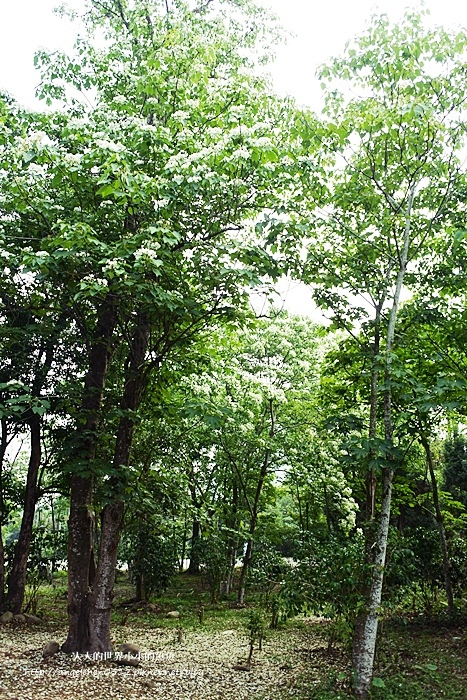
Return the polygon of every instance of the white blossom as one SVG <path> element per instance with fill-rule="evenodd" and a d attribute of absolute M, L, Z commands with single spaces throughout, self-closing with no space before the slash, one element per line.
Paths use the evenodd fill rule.
<path fill-rule="evenodd" d="M 80 154 L 66 153 L 63 158 L 64 162 L 68 165 L 80 165 L 82 160 L 82 154 Z"/>
<path fill-rule="evenodd" d="M 95 144 L 100 148 L 105 150 L 109 150 L 115 152 L 121 152 L 125 150 L 124 145 L 115 142 L 104 139 L 96 139 Z"/>
<path fill-rule="evenodd" d="M 121 270 L 121 267 L 123 260 L 119 258 L 114 258 L 106 261 L 102 268 L 102 271 L 104 274 L 110 271 L 114 271 Z"/>
<path fill-rule="evenodd" d="M 250 155 L 250 154 L 249 150 L 244 146 L 242 146 L 233 152 L 231 158 L 234 159 L 249 159 Z"/>

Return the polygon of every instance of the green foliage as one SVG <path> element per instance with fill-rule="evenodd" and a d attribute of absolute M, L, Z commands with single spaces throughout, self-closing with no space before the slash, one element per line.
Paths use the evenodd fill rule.
<path fill-rule="evenodd" d="M 334 534 L 323 541 L 310 535 L 308 540 L 302 542 L 301 557 L 291 570 L 279 592 L 273 607 L 273 618 L 284 619 L 302 612 L 309 612 L 327 617 L 334 622 L 331 632 L 330 644 L 337 639 L 349 641 L 356 616 L 363 606 L 362 589 L 368 573 L 364 564 L 364 543 L 361 534 L 355 533 L 347 539 Z"/>
<path fill-rule="evenodd" d="M 148 526 L 142 526 L 136 532 L 128 537 L 123 548 L 125 557 L 133 580 L 140 592 L 143 599 L 148 600 L 152 594 L 159 596 L 166 590 L 177 569 L 177 559 L 173 542 Z"/>
<path fill-rule="evenodd" d="M 259 608 L 250 608 L 248 614 L 248 618 L 246 624 L 249 636 L 250 652 L 249 660 L 251 660 L 254 644 L 257 642 L 261 650 L 263 640 L 265 635 L 265 620 L 263 611 Z"/>
<path fill-rule="evenodd" d="M 268 594 L 271 590 L 287 577 L 291 566 L 284 559 L 281 553 L 277 551 L 274 545 L 266 540 L 256 540 L 255 543 L 249 574 L 250 583 L 256 587 L 264 593 Z"/>
<path fill-rule="evenodd" d="M 452 439 L 444 441 L 443 450 L 444 472 L 444 483 L 446 490 L 450 491 L 455 498 L 467 507 L 467 440 L 464 435 L 457 434 Z"/>
<path fill-rule="evenodd" d="M 203 573 L 208 583 L 211 596 L 211 602 L 216 602 L 220 589 L 221 582 L 226 578 L 229 571 L 229 566 L 227 554 L 227 547 L 225 539 L 220 533 L 209 531 L 197 542 L 197 552 Z"/>
<path fill-rule="evenodd" d="M 423 523 L 411 528 L 407 528 L 402 532 L 391 529 L 388 545 L 388 557 L 386 577 L 386 592 L 385 597 L 393 604 L 404 601 L 416 608 L 421 604 L 422 612 L 432 612 L 443 584 L 443 573 L 441 553 L 439 543 L 439 535 L 433 518 L 428 517 Z"/>

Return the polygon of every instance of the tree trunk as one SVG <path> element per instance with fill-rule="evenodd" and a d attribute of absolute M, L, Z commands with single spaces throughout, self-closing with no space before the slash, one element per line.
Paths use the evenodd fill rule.
<path fill-rule="evenodd" d="M 244 604 L 245 587 L 248 570 L 251 562 L 253 547 L 253 539 L 256 528 L 261 494 L 268 469 L 270 460 L 270 449 L 267 448 L 262 466 L 260 472 L 257 484 L 251 515 L 248 540 L 240 576 L 237 600 L 239 604 Z M 274 426 L 272 400 L 270 400 L 270 408 L 272 423 L 271 421 L 270 438 L 274 433 Z"/>
<path fill-rule="evenodd" d="M 114 595 L 114 588 L 118 545 L 123 524 L 124 505 L 122 501 L 117 501 L 104 507 L 102 518 L 101 540 L 98 563 L 89 602 L 89 617 L 88 624 L 89 634 L 88 653 L 103 653 L 112 651 L 112 647 L 110 635 L 110 622 L 111 608 Z"/>
<path fill-rule="evenodd" d="M 8 442 L 8 433 L 7 422 L 5 418 L 2 418 L 0 422 L 1 427 L 0 450 L 0 612 L 3 608 L 3 606 L 5 591 L 5 559 L 2 532 L 3 519 L 6 515 L 5 510 L 3 487 L 3 464 Z"/>
<path fill-rule="evenodd" d="M 381 511 L 377 531 L 367 610 L 357 621 L 354 632 L 353 653 L 354 694 L 356 698 L 362 699 L 367 697 L 372 680 L 378 623 L 378 611 L 381 604 L 385 562 L 391 509 L 393 470 L 389 465 L 382 468 L 382 494 Z M 384 425 L 385 440 L 393 442 L 391 379 L 392 351 L 395 334 L 396 323 L 403 283 L 407 267 L 408 254 L 411 237 L 411 220 L 413 203 L 415 195 L 416 183 L 412 183 L 408 196 L 403 243 L 399 256 L 399 268 L 396 280 L 386 339 L 385 356 Z"/>
<path fill-rule="evenodd" d="M 256 525 L 256 518 L 252 518 L 250 525 L 250 530 L 249 532 L 250 536 L 247 541 L 247 545 L 244 557 L 240 576 L 238 592 L 237 599 L 238 604 L 244 604 L 245 587 L 246 579 L 252 557 L 253 545 L 253 537 Z"/>
<path fill-rule="evenodd" d="M 121 406 L 122 416 L 119 421 L 113 461 L 113 465 L 116 475 L 111 485 L 116 493 L 112 502 L 106 505 L 102 513 L 100 547 L 98 563 L 92 589 L 89 598 L 89 611 L 87 625 L 87 653 L 104 653 L 112 651 L 110 632 L 110 621 L 112 601 L 114 596 L 114 587 L 118 548 L 124 517 L 124 504 L 121 498 L 121 484 L 125 477 L 120 475 L 130 463 L 130 455 L 135 425 L 134 413 L 139 409 L 145 380 L 144 363 L 148 346 L 150 326 L 145 314 L 139 314 L 131 345 L 125 376 L 125 387 Z"/>
<path fill-rule="evenodd" d="M 370 441 L 375 439 L 377 434 L 378 385 L 379 373 L 379 367 L 378 358 L 380 351 L 380 331 L 382 300 L 377 305 L 375 311 L 375 323 L 374 338 L 371 355 L 371 379 L 369 421 L 369 427 L 368 436 Z M 366 478 L 366 515 L 367 523 L 373 523 L 375 515 L 376 492 L 377 484 L 375 467 L 371 467 L 368 471 Z"/>
<path fill-rule="evenodd" d="M 230 530 L 229 539 L 229 565 L 225 589 L 225 594 L 229 595 L 232 590 L 234 579 L 235 567 L 239 545 L 238 524 L 238 512 L 239 490 L 236 481 L 233 479 L 232 488 L 232 503 L 228 513 L 226 513 L 226 521 Z"/>
<path fill-rule="evenodd" d="M 376 542 L 374 562 L 372 578 L 368 600 L 367 613 L 359 618 L 355 628 L 353 648 L 353 669 L 355 676 L 355 682 L 354 693 L 357 698 L 366 698 L 372 677 L 378 624 L 378 610 L 381 604 L 384 571 L 390 515 L 393 472 L 388 469 L 383 469 L 383 494 L 381 511 Z"/>
<path fill-rule="evenodd" d="M 40 415 L 32 414 L 29 419 L 31 446 L 27 477 L 23 513 L 19 537 L 15 549 L 12 567 L 8 583 L 8 593 L 6 599 L 6 607 L 16 614 L 21 613 L 23 604 L 26 584 L 27 565 L 32 534 L 37 493 L 37 481 L 41 459 L 41 432 Z"/>
<path fill-rule="evenodd" d="M 182 544 L 179 561 L 179 573 L 183 573 L 184 569 L 184 563 L 186 554 L 187 536 L 188 532 L 187 531 L 187 524 L 186 509 L 185 507 L 184 521 L 184 525 L 182 539 Z"/>
<path fill-rule="evenodd" d="M 111 344 L 116 322 L 115 312 L 112 304 L 105 303 L 100 307 L 96 333 L 96 340 L 90 349 L 89 358 L 89 367 L 86 377 L 81 409 L 81 414 L 87 418 L 83 427 L 78 427 L 78 446 L 75 451 L 75 458 L 78 467 L 71 477 L 70 502 L 70 513 L 68 525 L 68 636 L 61 649 L 66 653 L 84 653 L 88 650 L 89 638 L 89 603 L 88 598 L 94 570 L 93 537 L 93 525 L 94 517 L 92 509 L 93 481 L 92 477 L 93 461 L 95 455 L 99 417 L 111 353 Z"/>
<path fill-rule="evenodd" d="M 421 428 L 421 441 L 424 448 L 431 479 L 433 500 L 435 511 L 435 515 L 439 533 L 440 543 L 442 556 L 446 595 L 448 606 L 448 610 L 450 617 L 454 617 L 456 612 L 455 608 L 453 591 L 450 572 L 451 567 L 445 534 L 444 524 L 441 510 L 439 502 L 439 496 L 436 475 L 434 469 L 433 457 L 428 440 Z"/>
<path fill-rule="evenodd" d="M 3 538 L 1 530 L 1 525 L 0 527 L 0 611 L 2 611 L 3 607 L 5 588 L 5 558 L 4 549 Z"/>
<path fill-rule="evenodd" d="M 69 627 L 67 639 L 61 649 L 66 653 L 86 653 L 88 645 L 88 625 L 89 605 L 88 598 L 92 582 L 91 578 L 92 572 L 91 559 L 93 559 L 92 534 L 94 516 L 92 510 L 92 479 L 73 475 L 71 484 L 70 511 L 68 526 L 68 623 Z"/>
<path fill-rule="evenodd" d="M 192 532 L 190 552 L 190 563 L 188 568 L 187 573 L 191 575 L 199 575 L 200 573 L 199 540 L 200 542 L 200 524 L 199 520 L 195 516 L 192 523 Z"/>

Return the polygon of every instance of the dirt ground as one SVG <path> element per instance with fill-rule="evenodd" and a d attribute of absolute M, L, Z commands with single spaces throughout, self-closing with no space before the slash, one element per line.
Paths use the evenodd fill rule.
<path fill-rule="evenodd" d="M 226 629 L 218 632 L 184 630 L 181 642 L 177 628 L 138 629 L 129 627 L 116 628 L 116 643 L 129 642 L 139 646 L 141 661 L 137 668 L 117 665 L 113 660 L 74 658 L 61 653 L 44 659 L 42 653 L 47 642 L 54 640 L 60 643 L 66 638 L 65 628 L 33 628 L 10 624 L 0 627 L 0 698 L 11 700 L 99 700 L 156 698 L 184 700 L 211 700 L 224 698 L 274 700 L 293 691 L 293 686 L 305 663 L 303 649 L 306 633 L 301 629 L 289 629 L 284 633 L 276 633 L 264 641 L 262 651 L 255 650 L 250 672 L 234 668 L 248 656 L 248 639 L 242 630 Z"/>

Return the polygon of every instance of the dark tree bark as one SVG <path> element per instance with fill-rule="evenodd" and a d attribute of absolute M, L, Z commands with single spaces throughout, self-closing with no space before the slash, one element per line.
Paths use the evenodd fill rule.
<path fill-rule="evenodd" d="M 32 414 L 29 419 L 31 446 L 27 477 L 25 497 L 21 526 L 18 541 L 16 545 L 11 572 L 8 583 L 8 592 L 5 605 L 15 614 L 21 613 L 24 599 L 26 581 L 27 565 L 32 534 L 36 500 L 37 500 L 37 481 L 41 460 L 41 430 L 40 415 Z"/>
<path fill-rule="evenodd" d="M 91 347 L 89 354 L 89 367 L 86 377 L 80 413 L 86 417 L 84 427 L 78 427 L 78 445 L 75 456 L 78 469 L 71 477 L 70 498 L 70 513 L 68 527 L 68 621 L 69 625 L 68 636 L 61 649 L 66 653 L 86 653 L 89 642 L 89 603 L 88 599 L 94 571 L 94 559 L 92 539 L 93 527 L 92 494 L 93 494 L 92 461 L 95 455 L 99 417 L 112 347 L 112 339 L 115 328 L 116 318 L 112 304 L 104 303 L 100 309 L 96 333 L 96 340 Z"/>
<path fill-rule="evenodd" d="M 89 621 L 89 653 L 112 651 L 110 635 L 110 619 L 114 588 L 118 546 L 124 519 L 124 504 L 119 495 L 119 483 L 114 483 L 116 495 L 112 503 L 105 506 L 102 516 L 101 538 L 98 562 L 90 600 Z M 113 462 L 116 473 L 129 466 L 131 449 L 135 425 L 134 414 L 140 406 L 145 380 L 145 361 L 150 335 L 150 326 L 146 314 L 139 314 L 130 349 L 130 355 L 125 376 L 125 388 L 121 406 L 122 414 L 119 424 Z"/>
<path fill-rule="evenodd" d="M 0 528 L 0 610 L 3 610 L 3 605 L 5 589 L 5 559 L 4 550 L 3 539 L 1 531 L 1 526 Z"/>
<path fill-rule="evenodd" d="M 3 607 L 5 591 L 5 563 L 4 548 L 1 527 L 3 524 L 3 519 L 5 516 L 5 509 L 3 489 L 3 463 L 8 443 L 8 433 L 7 422 L 5 418 L 2 418 L 0 423 L 1 427 L 0 448 L 0 611 Z"/>
<path fill-rule="evenodd" d="M 435 510 L 435 517 L 437 524 L 439 534 L 445 584 L 445 588 L 448 606 L 448 610 L 450 617 L 454 617 L 456 612 L 451 577 L 451 564 L 449 556 L 445 533 L 443 518 L 440 506 L 438 488 L 432 452 L 427 438 L 420 423 L 420 439 L 425 452 L 428 467 L 430 474 L 432 488 L 433 502 Z"/>
<path fill-rule="evenodd" d="M 130 454 L 134 430 L 134 412 L 139 408 L 145 379 L 145 370 L 144 363 L 149 341 L 149 324 L 145 314 L 139 314 L 130 347 L 129 359 L 126 365 L 124 394 L 121 403 L 122 416 L 119 422 L 113 460 L 116 476 L 111 483 L 115 496 L 104 508 L 101 517 L 101 532 L 98 562 L 94 579 L 84 594 L 82 588 L 78 589 L 77 602 L 81 603 L 78 610 L 69 612 L 69 629 L 68 638 L 62 649 L 68 653 L 103 653 L 112 651 L 110 635 L 110 618 L 114 587 L 118 545 L 123 524 L 124 506 L 121 496 L 121 485 L 125 478 L 124 471 L 130 462 Z M 89 548 L 90 537 L 86 541 L 86 546 L 81 554 L 92 552 Z M 85 576 L 81 575 L 80 583 L 84 586 Z M 73 594 L 73 582 L 71 582 L 71 593 Z"/>
<path fill-rule="evenodd" d="M 200 575 L 200 569 L 199 544 L 201 532 L 201 528 L 199 520 L 194 516 L 192 523 L 192 531 L 190 551 L 190 563 L 188 568 L 187 573 L 191 575 Z"/>
<path fill-rule="evenodd" d="M 24 600 L 28 560 L 33 528 L 37 491 L 39 471 L 41 463 L 41 416 L 30 408 L 26 412 L 24 418 L 30 429 L 30 454 L 22 519 L 19 537 L 15 549 L 12 566 L 8 583 L 8 592 L 5 602 L 5 607 L 11 610 L 16 614 L 21 612 Z M 58 321 L 56 330 L 56 334 L 43 341 L 39 349 L 38 358 L 31 393 L 34 398 L 40 398 L 42 389 L 53 362 L 57 336 L 61 325 L 61 320 Z"/>
<path fill-rule="evenodd" d="M 113 503 L 105 506 L 102 516 L 101 540 L 98 563 L 89 602 L 88 637 L 88 651 L 92 653 L 102 653 L 112 651 L 112 647 L 110 635 L 110 619 L 111 609 L 114 593 L 115 576 L 117 559 L 117 550 L 123 524 L 124 506 L 123 501 L 118 500 Z"/>
<path fill-rule="evenodd" d="M 181 553 L 179 563 L 179 573 L 183 573 L 186 550 L 188 532 L 187 523 L 186 510 L 185 508 L 184 524 Z"/>
<path fill-rule="evenodd" d="M 226 515 L 226 521 L 231 532 L 229 536 L 229 568 L 226 583 L 226 595 L 230 594 L 233 586 L 235 567 L 239 545 L 239 536 L 236 531 L 238 530 L 238 514 L 239 492 L 238 486 L 234 478 L 232 485 L 232 499 L 231 506 Z"/>
<path fill-rule="evenodd" d="M 267 475 L 270 462 L 270 449 L 267 447 L 259 475 L 256 488 L 254 500 L 252 505 L 248 539 L 242 566 L 237 597 L 237 602 L 242 605 L 244 601 L 246 579 L 252 557 L 253 549 L 253 540 L 256 528 L 259 510 L 260 499 L 264 483 Z M 269 433 L 270 438 L 274 437 L 275 426 L 273 400 L 269 399 L 269 412 L 271 421 Z"/>

